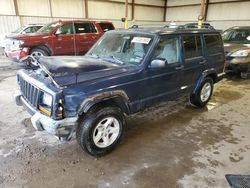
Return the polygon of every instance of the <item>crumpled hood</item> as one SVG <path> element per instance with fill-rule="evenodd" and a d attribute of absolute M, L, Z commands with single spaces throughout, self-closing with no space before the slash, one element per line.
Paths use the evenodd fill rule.
<path fill-rule="evenodd" d="M 250 49 L 250 44 L 243 44 L 229 43 L 224 43 L 224 45 L 225 53 L 228 54 L 228 53 L 233 52 L 239 50 Z"/>
<path fill-rule="evenodd" d="M 57 84 L 61 86 L 65 86 L 74 84 L 82 82 L 105 78 L 106 77 L 111 77 L 116 75 L 120 75 L 129 71 L 134 70 L 136 66 L 128 65 L 120 65 L 116 64 L 106 61 L 85 56 L 54 56 L 52 57 L 41 57 L 39 60 L 40 65 L 53 79 Z"/>

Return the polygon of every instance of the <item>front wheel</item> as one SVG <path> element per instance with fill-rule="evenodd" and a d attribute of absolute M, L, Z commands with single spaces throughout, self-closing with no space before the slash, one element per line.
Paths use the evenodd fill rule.
<path fill-rule="evenodd" d="M 196 92 L 190 95 L 190 103 L 195 106 L 200 107 L 204 107 L 210 99 L 213 91 L 213 79 L 209 77 L 206 77 L 200 85 Z"/>
<path fill-rule="evenodd" d="M 31 50 L 30 55 L 34 57 L 34 58 L 38 58 L 42 56 L 48 56 L 49 54 L 44 50 L 39 48 L 35 48 Z"/>
<path fill-rule="evenodd" d="M 101 156 L 106 154 L 113 150 L 117 145 L 121 139 L 123 132 L 124 122 L 125 122 L 123 114 L 120 108 L 112 106 L 113 107 L 104 107 L 94 111 L 87 115 L 83 119 L 78 125 L 76 135 L 78 142 L 83 150 L 93 156 Z"/>

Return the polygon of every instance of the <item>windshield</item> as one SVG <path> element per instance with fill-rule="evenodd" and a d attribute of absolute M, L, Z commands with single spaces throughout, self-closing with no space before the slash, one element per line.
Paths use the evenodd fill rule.
<path fill-rule="evenodd" d="M 229 29 L 231 30 L 227 30 L 223 33 L 222 37 L 224 42 L 233 43 L 246 44 L 250 44 L 250 30 L 244 29 Z"/>
<path fill-rule="evenodd" d="M 105 34 L 88 53 L 87 55 L 90 55 L 96 57 L 101 58 L 106 60 L 107 58 L 117 63 L 124 63 L 139 64 L 141 63 L 150 47 L 153 40 L 153 37 L 148 35 L 143 34 L 119 33 L 110 32 Z"/>
<path fill-rule="evenodd" d="M 51 23 L 49 24 L 44 26 L 37 31 L 37 33 L 49 34 L 53 28 L 54 29 L 59 23 L 57 22 L 53 22 L 55 23 Z"/>
<path fill-rule="evenodd" d="M 26 27 L 22 26 L 24 27 L 21 27 L 12 32 L 13 33 L 19 33 Z"/>

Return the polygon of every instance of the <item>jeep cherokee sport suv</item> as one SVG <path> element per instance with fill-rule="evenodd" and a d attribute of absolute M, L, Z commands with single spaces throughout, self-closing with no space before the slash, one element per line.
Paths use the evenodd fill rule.
<path fill-rule="evenodd" d="M 110 151 L 118 144 L 124 131 L 125 121 L 125 115 L 135 113 L 160 102 L 175 99 L 184 93 L 189 95 L 191 104 L 202 108 L 209 100 L 213 91 L 213 84 L 218 82 L 224 66 L 224 53 L 222 40 L 219 32 L 207 29 L 186 29 L 139 28 L 135 29 L 110 31 L 105 34 L 91 49 L 84 57 L 41 57 L 38 62 L 39 68 L 35 70 L 20 70 L 16 76 L 21 89 L 15 94 L 16 104 L 25 106 L 32 116 L 31 120 L 34 127 L 38 130 L 45 130 L 60 138 L 69 139 L 75 131 L 78 142 L 83 150 L 94 156 L 104 155 Z"/>
<path fill-rule="evenodd" d="M 82 55 L 86 53 L 92 46 L 106 31 L 114 29 L 113 24 L 109 22 L 105 22 L 83 21 L 78 20 L 72 21 L 58 21 L 50 23 L 43 27 L 35 33 L 13 36 L 8 38 L 6 43 L 5 52 L 6 56 L 15 61 L 17 61 L 24 57 L 28 55 L 37 56 L 62 55 Z"/>

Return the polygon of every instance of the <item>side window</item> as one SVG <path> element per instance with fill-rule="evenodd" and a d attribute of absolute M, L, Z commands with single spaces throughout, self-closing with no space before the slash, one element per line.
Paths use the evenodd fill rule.
<path fill-rule="evenodd" d="M 162 37 L 157 45 L 156 49 L 154 53 L 154 58 L 158 58 L 166 60 L 168 64 L 171 64 L 179 62 L 179 42 L 178 44 L 179 38 L 177 37 Z"/>
<path fill-rule="evenodd" d="M 95 28 L 92 23 L 75 23 L 74 26 L 75 24 L 75 28 L 76 34 L 89 33 L 94 33 L 96 32 Z"/>
<path fill-rule="evenodd" d="M 23 34 L 28 33 L 32 33 L 33 32 L 32 27 L 29 27 L 25 29 L 22 33 Z"/>
<path fill-rule="evenodd" d="M 218 54 L 216 53 L 221 52 L 222 46 L 222 42 L 219 36 L 217 35 L 204 35 L 206 45 L 207 49 L 208 56 L 209 55 Z"/>
<path fill-rule="evenodd" d="M 35 32 L 39 30 L 42 26 L 37 26 L 33 28 L 33 32 Z"/>
<path fill-rule="evenodd" d="M 73 24 L 65 24 L 63 25 L 59 28 L 58 29 L 56 32 L 56 34 L 60 34 L 64 35 L 69 34 L 74 34 L 73 29 Z"/>
<path fill-rule="evenodd" d="M 106 23 L 102 22 L 98 24 L 100 25 L 100 26 L 104 32 L 111 30 L 114 30 L 114 27 L 112 23 Z"/>
<path fill-rule="evenodd" d="M 193 58 L 202 56 L 202 52 L 201 37 L 199 36 L 192 35 L 194 36 L 183 36 L 183 40 L 185 55 L 185 59 Z"/>

